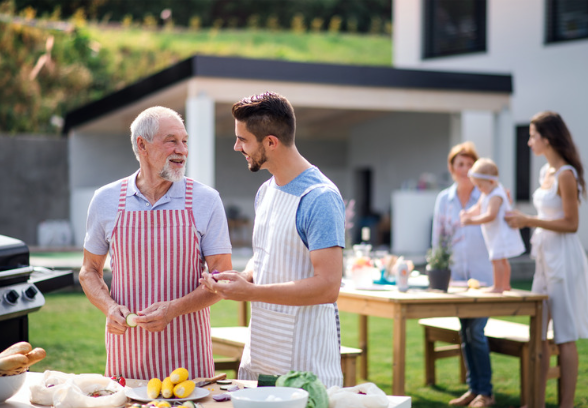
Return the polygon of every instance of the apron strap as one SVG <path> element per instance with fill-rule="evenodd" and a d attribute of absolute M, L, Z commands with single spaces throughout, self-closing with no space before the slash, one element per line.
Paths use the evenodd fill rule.
<path fill-rule="evenodd" d="M 185 209 L 192 209 L 193 199 L 193 185 L 194 181 L 190 178 L 186 178 L 186 184 L 185 205 Z"/>
<path fill-rule="evenodd" d="M 126 197 L 128 182 L 129 178 L 125 178 L 122 183 L 119 198 L 118 207 L 118 211 L 120 212 L 125 210 Z"/>

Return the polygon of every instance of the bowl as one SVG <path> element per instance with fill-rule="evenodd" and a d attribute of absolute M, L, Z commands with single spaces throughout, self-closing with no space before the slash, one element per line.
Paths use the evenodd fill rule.
<path fill-rule="evenodd" d="M 302 389 L 287 387 L 260 387 L 258 388 L 243 389 L 231 393 L 231 399 L 234 408 L 267 408 L 271 407 L 280 408 L 305 408 L 308 400 L 308 392 Z"/>
<path fill-rule="evenodd" d="M 26 378 L 26 373 L 22 373 L 22 374 L 0 377 L 0 404 L 10 398 L 17 393 L 24 383 Z"/>

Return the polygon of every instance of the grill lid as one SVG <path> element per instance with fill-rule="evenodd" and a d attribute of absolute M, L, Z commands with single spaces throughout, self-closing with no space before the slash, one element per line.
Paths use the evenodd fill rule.
<path fill-rule="evenodd" d="M 2 235 L 0 235 L 0 272 L 29 266 L 29 248 L 25 243 L 17 239 Z"/>

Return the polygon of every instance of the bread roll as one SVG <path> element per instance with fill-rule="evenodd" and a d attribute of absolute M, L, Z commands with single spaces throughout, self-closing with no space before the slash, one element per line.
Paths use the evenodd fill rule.
<path fill-rule="evenodd" d="M 46 351 L 42 348 L 36 348 L 34 349 L 25 355 L 28 359 L 28 366 L 30 366 L 40 361 L 46 357 Z"/>
<path fill-rule="evenodd" d="M 27 342 L 22 342 L 16 343 L 6 349 L 0 353 L 0 357 L 8 356 L 16 354 L 20 354 L 24 355 L 28 353 L 32 350 L 32 346 Z"/>
<path fill-rule="evenodd" d="M 25 355 L 19 354 L 15 354 L 8 356 L 0 357 L 0 372 L 11 371 L 24 367 L 28 366 L 28 359 Z"/>

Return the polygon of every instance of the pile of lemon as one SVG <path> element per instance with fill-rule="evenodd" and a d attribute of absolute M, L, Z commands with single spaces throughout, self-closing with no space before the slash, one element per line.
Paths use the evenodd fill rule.
<path fill-rule="evenodd" d="M 147 387 L 147 397 L 153 399 L 157 399 L 160 395 L 164 398 L 186 398 L 195 390 L 195 382 L 189 379 L 189 371 L 182 367 L 176 369 L 167 377 L 162 381 L 156 377 L 149 380 Z M 158 408 L 164 408 L 169 406 L 161 406 L 157 405 Z M 166 400 L 161 402 L 168 404 Z"/>

